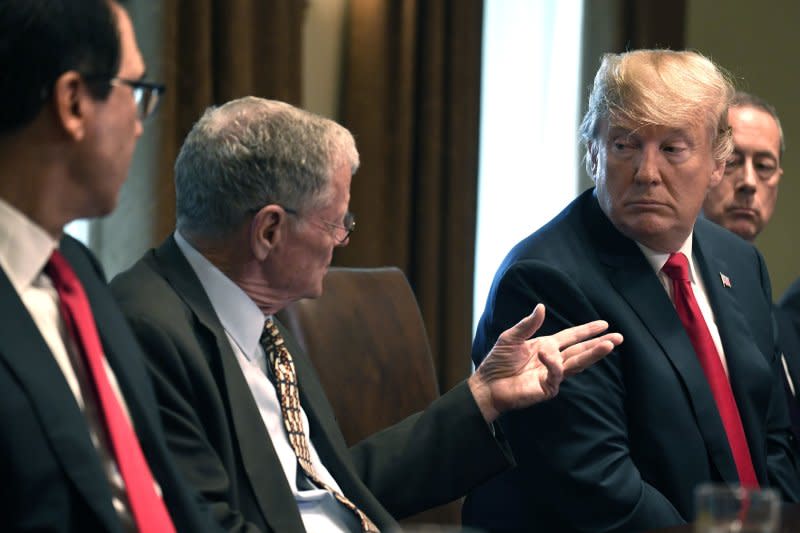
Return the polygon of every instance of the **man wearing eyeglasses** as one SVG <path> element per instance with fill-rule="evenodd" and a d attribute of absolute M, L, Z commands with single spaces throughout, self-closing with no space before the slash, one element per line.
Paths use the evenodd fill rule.
<path fill-rule="evenodd" d="M 734 149 L 727 161 L 724 176 L 720 183 L 709 191 L 703 206 L 705 217 L 733 232 L 749 242 L 753 242 L 770 221 L 777 201 L 779 183 L 783 173 L 781 162 L 785 149 L 783 132 L 777 112 L 773 106 L 759 97 L 739 90 L 735 95 L 728 113 L 728 120 L 731 128 Z M 775 307 L 775 317 L 778 328 L 778 343 L 783 355 L 784 376 L 792 423 L 795 445 L 800 445 L 800 403 L 797 398 L 800 393 L 800 296 L 800 282 L 796 282 L 783 297 L 780 305 Z"/>
<path fill-rule="evenodd" d="M 197 504 L 196 494 L 183 480 L 168 451 L 155 398 L 140 349 L 107 288 L 97 261 L 85 247 L 63 233 L 63 226 L 74 219 L 106 215 L 114 208 L 145 118 L 154 108 L 162 87 L 141 82 L 145 68 L 128 15 L 117 3 L 106 0 L 0 0 L 0 63 L 4 68 L 0 81 L 0 283 L 0 479 L 0 531 L 115 532 L 217 531 L 218 526 Z"/>
<path fill-rule="evenodd" d="M 523 407 L 554 396 L 562 378 L 603 356 L 622 340 L 614 333 L 579 343 L 605 329 L 603 321 L 580 326 L 548 337 L 529 340 L 544 317 L 542 307 L 505 333 L 474 376 L 433 403 L 428 409 L 348 449 L 310 361 L 273 315 L 294 300 L 318 297 L 335 248 L 347 244 L 356 221 L 348 211 L 351 177 L 360 163 L 352 135 L 340 125 L 282 103 L 250 97 L 207 110 L 188 135 L 175 164 L 177 230 L 165 242 L 112 282 L 112 290 L 146 349 L 170 444 L 185 474 L 210 502 L 218 520 L 229 531 L 325 532 L 395 530 L 397 519 L 462 496 L 469 488 L 509 466 L 506 450 L 495 438 L 489 426 L 502 410 Z"/>

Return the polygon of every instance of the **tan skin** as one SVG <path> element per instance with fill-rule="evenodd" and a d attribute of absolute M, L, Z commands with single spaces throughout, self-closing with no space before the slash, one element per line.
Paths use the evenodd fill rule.
<path fill-rule="evenodd" d="M 779 184 L 783 171 L 780 165 L 780 133 L 776 121 L 769 113 L 754 107 L 743 106 L 730 108 L 728 118 L 733 134 L 734 152 L 728 160 L 723 178 L 717 186 L 711 189 L 703 205 L 704 216 L 749 241 L 753 241 L 761 232 L 772 217 L 777 199 Z M 758 175 L 770 175 L 766 180 Z"/>
<path fill-rule="evenodd" d="M 343 220 L 349 204 L 350 169 L 342 166 L 333 174 L 330 191 L 313 210 L 308 210 L 299 216 L 290 216 L 280 205 L 272 204 L 265 206 L 231 235 L 216 241 L 204 240 L 182 231 L 183 236 L 243 290 L 265 314 L 273 314 L 295 300 L 319 296 L 322 291 L 322 280 L 330 264 L 334 249 L 347 243 L 338 243 L 332 232 L 319 222 L 338 223 Z M 597 321 L 565 330 L 554 335 L 530 339 L 544 321 L 544 306 L 539 305 L 532 314 L 501 335 L 493 349 L 478 369 L 469 379 L 468 384 L 486 422 L 493 422 L 502 412 L 531 405 L 555 396 L 564 377 L 577 373 L 606 355 L 622 342 L 622 335 L 610 333 L 597 337 L 609 327 L 605 321 Z"/>
<path fill-rule="evenodd" d="M 667 253 L 676 251 L 690 235 L 708 190 L 720 181 L 724 168 L 724 161 L 715 161 L 712 154 L 712 129 L 701 125 L 690 126 L 682 129 L 648 125 L 611 125 L 604 121 L 600 126 L 598 138 L 589 144 L 593 175 L 600 207 L 619 231 L 628 237 L 658 252 Z"/>
<path fill-rule="evenodd" d="M 131 88 L 113 86 L 106 100 L 94 100 L 81 74 L 75 71 L 67 71 L 60 75 L 52 88 L 51 97 L 31 123 L 0 142 L 0 174 L 5 177 L 0 182 L 0 196 L 43 228 L 56 240 L 61 237 L 64 225 L 75 219 L 104 215 L 110 212 L 116 204 L 120 188 L 126 178 L 136 141 L 142 132 L 142 125 L 138 118 Z M 145 69 L 128 14 L 115 3 L 111 3 L 118 21 L 121 43 L 121 60 L 118 76 L 133 79 L 143 77 Z"/>

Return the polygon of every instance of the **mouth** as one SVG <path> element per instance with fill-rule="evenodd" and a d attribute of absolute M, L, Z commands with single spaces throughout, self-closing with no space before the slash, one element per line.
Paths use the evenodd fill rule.
<path fill-rule="evenodd" d="M 734 206 L 727 209 L 727 213 L 732 216 L 740 218 L 757 219 L 758 217 L 758 213 L 755 209 L 743 207 Z"/>
<path fill-rule="evenodd" d="M 665 203 L 654 200 L 646 199 L 640 199 L 632 201 L 626 202 L 625 206 L 629 208 L 646 210 L 661 209 L 669 206 Z"/>

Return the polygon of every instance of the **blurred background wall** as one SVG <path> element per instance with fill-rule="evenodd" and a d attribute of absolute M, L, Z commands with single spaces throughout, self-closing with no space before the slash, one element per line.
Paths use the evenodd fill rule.
<path fill-rule="evenodd" d="M 775 106 L 781 119 L 787 149 L 782 164 L 784 173 L 779 186 L 778 202 L 774 216 L 764 232 L 757 238 L 756 245 L 765 256 L 772 280 L 774 298 L 778 298 L 792 281 L 800 275 L 800 240 L 797 233 L 800 228 L 800 98 L 800 61 L 797 52 L 800 47 L 800 2 L 785 0 L 728 0 L 723 3 L 706 0 L 688 0 L 686 46 L 710 56 L 736 77 L 740 88 L 762 97 Z"/>

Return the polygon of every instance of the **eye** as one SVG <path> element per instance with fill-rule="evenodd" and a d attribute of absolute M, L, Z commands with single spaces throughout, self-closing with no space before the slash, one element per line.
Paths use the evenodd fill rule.
<path fill-rule="evenodd" d="M 726 160 L 725 173 L 729 174 L 737 172 L 742 168 L 743 164 L 743 159 L 740 157 L 735 155 Z"/>
<path fill-rule="evenodd" d="M 627 138 L 619 137 L 621 138 L 612 139 L 611 144 L 612 151 L 619 153 L 623 153 L 630 150 L 634 150 L 635 146 L 633 142 Z"/>
<path fill-rule="evenodd" d="M 663 150 L 668 153 L 678 154 L 688 149 L 687 145 L 680 143 L 672 143 L 674 144 L 669 144 L 663 147 Z"/>

